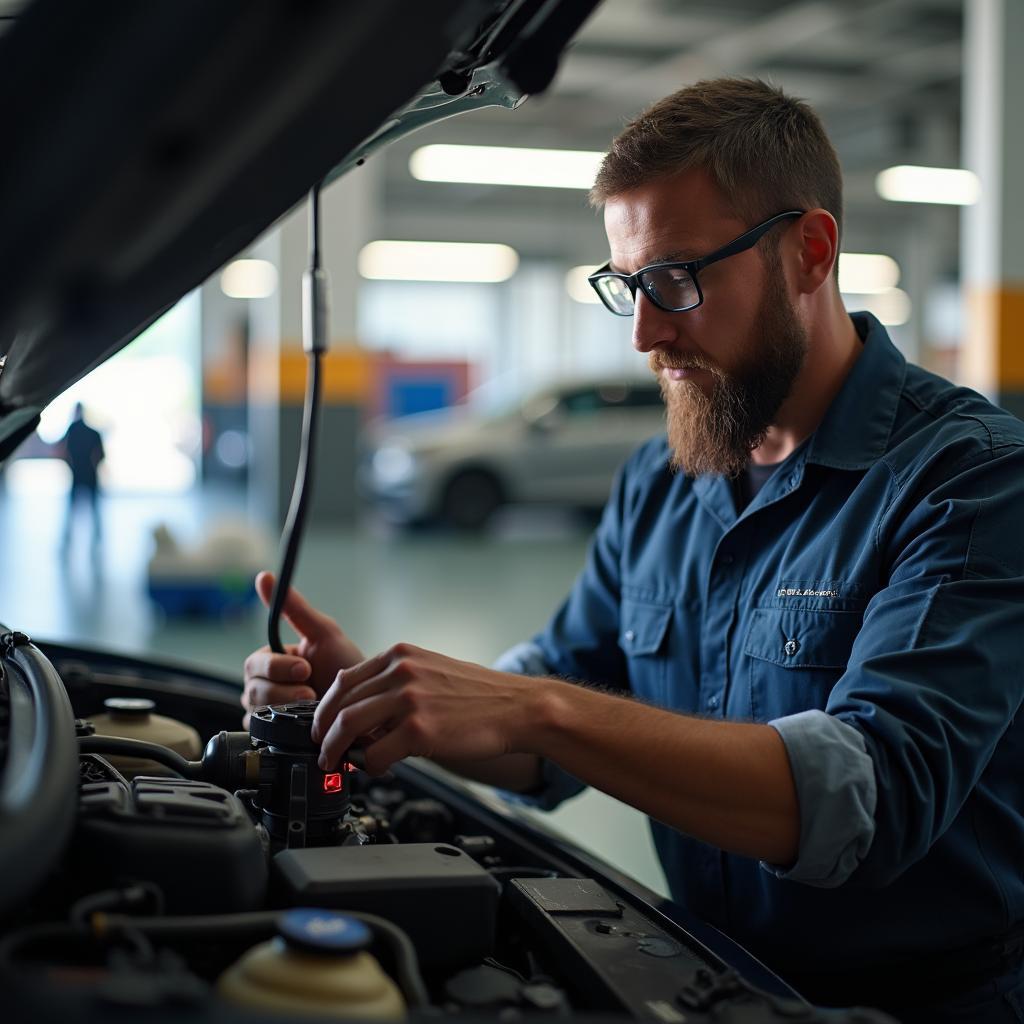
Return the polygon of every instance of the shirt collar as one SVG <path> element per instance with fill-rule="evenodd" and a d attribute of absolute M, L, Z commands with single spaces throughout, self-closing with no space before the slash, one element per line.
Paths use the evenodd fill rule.
<path fill-rule="evenodd" d="M 841 469 L 866 469 L 876 462 L 887 449 L 906 373 L 906 360 L 892 342 L 881 323 L 869 312 L 850 314 L 859 335 L 863 340 L 864 350 L 856 361 L 811 439 L 806 461 Z"/>

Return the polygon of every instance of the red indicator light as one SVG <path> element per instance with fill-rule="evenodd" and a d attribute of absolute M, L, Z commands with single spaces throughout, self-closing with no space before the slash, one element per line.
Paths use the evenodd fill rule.
<path fill-rule="evenodd" d="M 349 763 L 345 763 L 345 770 L 348 772 L 353 772 L 359 770 L 355 764 Z"/>
<path fill-rule="evenodd" d="M 330 773 L 324 775 L 323 786 L 323 790 L 327 793 L 338 792 L 342 790 L 342 775 L 339 773 Z"/>

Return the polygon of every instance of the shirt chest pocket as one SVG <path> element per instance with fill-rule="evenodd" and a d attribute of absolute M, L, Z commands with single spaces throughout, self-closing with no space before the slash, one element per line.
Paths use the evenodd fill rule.
<path fill-rule="evenodd" d="M 635 694 L 661 704 L 665 702 L 665 688 L 667 675 L 668 635 L 673 609 L 671 604 L 649 602 L 623 598 L 620 607 L 620 622 L 618 642 L 627 659 L 630 687 Z"/>
<path fill-rule="evenodd" d="M 804 710 L 825 708 L 831 690 L 846 669 L 853 644 L 862 624 L 862 613 L 849 611 L 772 608 L 754 610 L 746 633 L 743 652 L 748 671 L 751 713 L 755 721 L 765 721 Z"/>

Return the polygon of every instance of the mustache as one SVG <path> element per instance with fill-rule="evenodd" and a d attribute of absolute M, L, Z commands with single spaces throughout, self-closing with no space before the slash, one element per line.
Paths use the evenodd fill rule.
<path fill-rule="evenodd" d="M 722 372 L 718 366 L 699 355 L 678 356 L 668 353 L 650 353 L 649 358 L 649 365 L 652 372 L 656 374 L 665 369 L 694 370 L 705 370 L 721 377 Z"/>

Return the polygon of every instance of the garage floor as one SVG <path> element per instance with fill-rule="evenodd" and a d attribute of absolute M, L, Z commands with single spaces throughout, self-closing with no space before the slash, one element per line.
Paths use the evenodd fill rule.
<path fill-rule="evenodd" d="M 474 540 L 433 533 L 395 534 L 371 526 L 311 531 L 301 553 L 295 584 L 317 605 L 334 616 L 369 655 L 400 639 L 484 664 L 540 627 L 563 596 L 583 562 L 589 529 L 569 515 L 525 511 L 508 513 L 487 536 Z M 225 620 L 166 621 L 152 606 L 144 589 L 154 526 L 164 521 L 184 544 L 195 543 L 218 521 L 244 518 L 244 505 L 234 493 L 211 492 L 167 498 L 103 498 L 103 544 L 91 552 L 86 524 L 80 522 L 67 558 L 60 553 L 66 506 L 63 498 L 20 497 L 0 491 L 0 534 L 5 542 L 0 565 L 0 622 L 39 638 L 110 648 L 129 653 L 153 653 L 240 675 L 245 655 L 265 642 L 265 618 L 257 611 Z M 642 815 L 597 792 L 587 792 L 544 819 L 660 893 L 666 891 Z"/>

